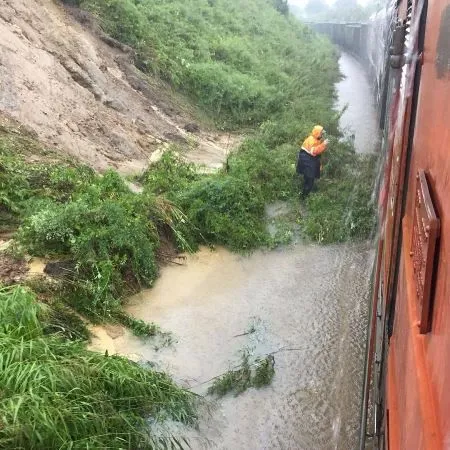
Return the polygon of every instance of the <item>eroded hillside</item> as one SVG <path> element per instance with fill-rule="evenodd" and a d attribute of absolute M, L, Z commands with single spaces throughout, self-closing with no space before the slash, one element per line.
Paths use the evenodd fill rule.
<path fill-rule="evenodd" d="M 142 170 L 151 158 L 155 158 L 168 143 L 182 143 L 191 149 L 188 154 L 189 159 L 214 167 L 219 165 L 234 141 L 232 136 L 203 130 L 185 102 L 165 85 L 140 73 L 133 64 L 133 50 L 105 35 L 87 13 L 74 9 L 65 8 L 53 0 L 3 0 L 0 5 L 0 110 L 36 132 L 40 140 L 48 145 L 79 159 L 100 171 L 112 166 L 124 174 Z"/>

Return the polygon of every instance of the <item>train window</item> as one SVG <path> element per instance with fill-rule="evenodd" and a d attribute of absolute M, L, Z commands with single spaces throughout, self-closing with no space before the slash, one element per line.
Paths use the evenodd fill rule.
<path fill-rule="evenodd" d="M 416 291 L 417 306 L 418 308 L 420 332 L 424 334 L 430 331 L 431 325 L 432 301 L 432 285 L 435 266 L 435 255 L 437 248 L 437 243 L 440 232 L 440 222 L 436 215 L 431 197 L 427 179 L 424 170 L 418 170 L 417 177 L 414 211 L 414 219 L 412 232 L 411 253 Z"/>

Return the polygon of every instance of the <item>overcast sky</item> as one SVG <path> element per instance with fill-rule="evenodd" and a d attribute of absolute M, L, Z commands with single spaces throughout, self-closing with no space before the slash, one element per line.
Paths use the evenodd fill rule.
<path fill-rule="evenodd" d="M 294 5 L 305 5 L 310 0 L 288 0 L 288 3 Z M 361 4 L 366 4 L 371 0 L 359 0 L 357 1 Z M 334 2 L 334 0 L 326 0 L 328 4 L 333 4 Z"/>

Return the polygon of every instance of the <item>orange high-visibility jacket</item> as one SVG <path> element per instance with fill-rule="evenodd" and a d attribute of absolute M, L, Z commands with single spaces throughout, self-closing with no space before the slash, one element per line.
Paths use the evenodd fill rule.
<path fill-rule="evenodd" d="M 315 126 L 312 131 L 311 135 L 307 138 L 305 140 L 301 146 L 301 148 L 311 155 L 314 156 L 318 156 L 322 154 L 327 148 L 327 143 L 318 138 L 320 137 L 323 131 L 323 126 Z"/>

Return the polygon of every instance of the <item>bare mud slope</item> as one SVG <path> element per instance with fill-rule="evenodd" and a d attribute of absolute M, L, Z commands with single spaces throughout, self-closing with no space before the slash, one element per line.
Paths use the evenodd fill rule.
<path fill-rule="evenodd" d="M 123 173 L 137 172 L 146 166 L 149 160 L 171 142 L 185 143 L 192 147 L 187 158 L 214 167 L 219 165 L 234 140 L 228 136 L 204 131 L 191 126 L 193 119 L 185 102 L 177 98 L 166 85 L 141 74 L 134 66 L 132 50 L 104 35 L 89 15 L 80 11 L 67 9 L 54 0 L 1 0 L 0 5 L 0 110 L 36 132 L 43 142 L 100 170 L 112 167 Z M 185 128 L 195 132 L 191 135 Z"/>

